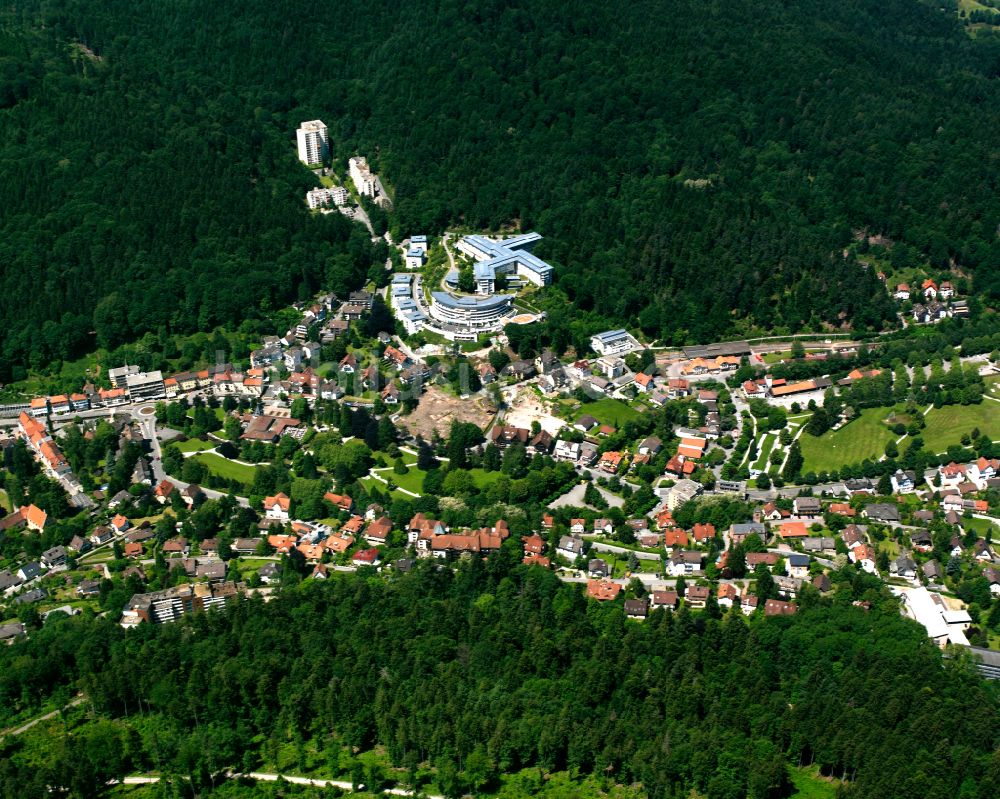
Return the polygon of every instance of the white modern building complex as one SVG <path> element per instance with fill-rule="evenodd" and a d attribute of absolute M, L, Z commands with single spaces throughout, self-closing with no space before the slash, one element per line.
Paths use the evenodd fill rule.
<path fill-rule="evenodd" d="M 484 298 L 469 296 L 456 297 L 444 292 L 432 292 L 431 317 L 441 324 L 443 333 L 449 337 L 474 339 L 479 332 L 499 329 L 513 313 L 514 295 L 499 294 Z"/>
<path fill-rule="evenodd" d="M 464 237 L 455 245 L 459 251 L 473 258 L 476 262 L 474 272 L 477 293 L 483 295 L 494 294 L 495 282 L 498 275 L 514 275 L 535 285 L 544 287 L 551 284 L 553 270 L 550 265 L 533 255 L 530 250 L 542 238 L 540 234 L 533 232 L 498 241 L 495 241 L 484 236 L 474 235 Z"/>
<path fill-rule="evenodd" d="M 344 187 L 336 186 L 337 187 L 327 188 L 320 187 L 313 189 L 306 194 L 306 201 L 310 209 L 314 209 L 325 206 L 342 206 L 347 203 L 349 196 L 348 192 Z"/>
<path fill-rule="evenodd" d="M 380 205 L 389 201 L 384 188 L 378 176 L 371 170 L 365 157 L 356 156 L 349 159 L 349 174 L 359 194 L 371 198 Z"/>
<path fill-rule="evenodd" d="M 166 396 L 164 380 L 161 372 L 159 370 L 148 372 L 140 372 L 129 374 L 126 378 L 126 387 L 130 398 L 133 402 L 145 400 L 161 399 Z"/>
<path fill-rule="evenodd" d="M 298 154 L 299 160 L 308 165 L 322 164 L 328 155 L 329 147 L 327 126 L 320 120 L 305 121 L 296 131 Z"/>
<path fill-rule="evenodd" d="M 419 269 L 423 267 L 425 262 L 425 251 L 415 246 L 411 246 L 408 250 L 405 256 L 406 269 Z"/>
<path fill-rule="evenodd" d="M 591 348 L 600 355 L 619 355 L 640 348 L 639 342 L 624 329 L 618 329 L 600 333 L 591 337 Z"/>

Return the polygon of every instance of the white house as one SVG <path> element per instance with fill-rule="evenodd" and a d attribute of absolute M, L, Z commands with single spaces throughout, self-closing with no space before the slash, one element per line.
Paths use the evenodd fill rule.
<path fill-rule="evenodd" d="M 290 498 L 281 492 L 273 496 L 265 497 L 264 501 L 265 518 L 272 519 L 283 523 L 289 521 L 290 502 Z"/>

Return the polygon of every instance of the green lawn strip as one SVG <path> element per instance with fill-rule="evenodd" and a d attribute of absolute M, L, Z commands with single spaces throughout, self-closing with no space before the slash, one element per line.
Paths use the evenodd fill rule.
<path fill-rule="evenodd" d="M 12 506 L 8 495 L 6 491 L 0 488 L 0 506 L 4 511 L 8 513 L 12 511 Z"/>
<path fill-rule="evenodd" d="M 193 456 L 203 463 L 213 475 L 229 479 L 234 479 L 247 486 L 252 485 L 256 471 L 256 467 L 242 464 L 231 461 L 215 453 L 200 453 Z"/>
<path fill-rule="evenodd" d="M 1000 440 L 1000 403 L 984 399 L 980 404 L 967 406 L 959 405 L 947 406 L 930 410 L 925 417 L 926 427 L 921 433 L 927 449 L 933 452 L 944 452 L 951 445 L 960 444 L 960 438 L 978 428 L 981 435 L 985 435 L 994 440 Z"/>
<path fill-rule="evenodd" d="M 751 468 L 766 472 L 769 464 L 768 457 L 778 440 L 777 435 L 772 433 L 765 433 L 761 440 L 758 457 Z"/>
<path fill-rule="evenodd" d="M 884 423 L 892 409 L 881 407 L 862 410 L 859 416 L 836 431 L 830 431 L 817 438 L 805 431 L 798 439 L 804 460 L 803 472 L 816 472 L 836 470 L 846 465 L 859 463 L 866 459 L 877 460 L 884 454 L 886 444 L 897 437 Z"/>

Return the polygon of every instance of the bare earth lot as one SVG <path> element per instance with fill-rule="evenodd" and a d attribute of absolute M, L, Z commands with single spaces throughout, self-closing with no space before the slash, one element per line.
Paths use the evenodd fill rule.
<path fill-rule="evenodd" d="M 435 430 L 446 437 L 453 419 L 464 422 L 471 422 L 483 429 L 493 418 L 493 412 L 485 400 L 480 398 L 463 400 L 442 390 L 436 386 L 430 386 L 422 397 L 416 410 L 408 416 L 400 418 L 399 424 L 415 435 L 419 434 L 429 441 Z"/>

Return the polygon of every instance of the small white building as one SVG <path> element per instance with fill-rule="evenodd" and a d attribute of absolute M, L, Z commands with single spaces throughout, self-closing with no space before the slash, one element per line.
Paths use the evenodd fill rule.
<path fill-rule="evenodd" d="M 413 270 L 422 268 L 425 263 L 425 249 L 421 249 L 415 246 L 411 246 L 405 256 L 406 269 Z"/>

